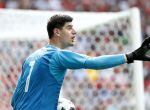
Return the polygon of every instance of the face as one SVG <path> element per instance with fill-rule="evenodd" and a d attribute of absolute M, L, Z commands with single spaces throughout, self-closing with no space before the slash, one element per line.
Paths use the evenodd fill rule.
<path fill-rule="evenodd" d="M 61 38 L 59 40 L 61 44 L 62 47 L 65 48 L 71 46 L 73 46 L 75 42 L 75 39 L 76 31 L 75 31 L 71 22 L 67 22 L 67 24 L 66 22 L 64 26 L 61 30 L 60 28 L 60 34 L 59 38 Z"/>

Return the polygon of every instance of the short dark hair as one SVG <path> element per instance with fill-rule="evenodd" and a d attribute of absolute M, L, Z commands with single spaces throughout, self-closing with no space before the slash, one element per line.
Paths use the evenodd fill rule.
<path fill-rule="evenodd" d="M 63 15 L 57 14 L 53 16 L 48 20 L 47 26 L 47 30 L 49 38 L 50 40 L 52 38 L 54 33 L 53 32 L 54 28 L 62 29 L 62 28 L 65 24 L 67 22 L 72 22 L 73 18 L 72 17 L 68 15 Z"/>

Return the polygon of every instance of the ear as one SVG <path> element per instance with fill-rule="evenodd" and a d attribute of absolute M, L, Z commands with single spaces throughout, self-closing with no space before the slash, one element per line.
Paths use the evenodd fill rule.
<path fill-rule="evenodd" d="M 60 36 L 60 29 L 56 28 L 55 27 L 53 31 L 55 36 Z"/>

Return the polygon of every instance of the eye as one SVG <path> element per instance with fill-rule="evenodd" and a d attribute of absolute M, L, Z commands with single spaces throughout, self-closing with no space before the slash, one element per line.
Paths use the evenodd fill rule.
<path fill-rule="evenodd" d="M 73 26 L 72 25 L 68 25 L 67 28 L 69 30 L 73 29 Z"/>
<path fill-rule="evenodd" d="M 72 28 L 73 27 L 68 27 L 68 30 L 71 30 Z"/>

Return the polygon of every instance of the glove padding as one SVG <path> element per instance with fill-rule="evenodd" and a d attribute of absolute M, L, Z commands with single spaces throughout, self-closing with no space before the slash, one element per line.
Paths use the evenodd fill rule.
<path fill-rule="evenodd" d="M 136 50 L 131 53 L 127 54 L 126 53 L 127 63 L 133 63 L 134 60 L 148 61 L 150 61 L 150 56 L 145 54 L 150 50 L 150 37 L 147 37 L 143 42 L 141 46 L 142 47 L 140 47 Z"/>

